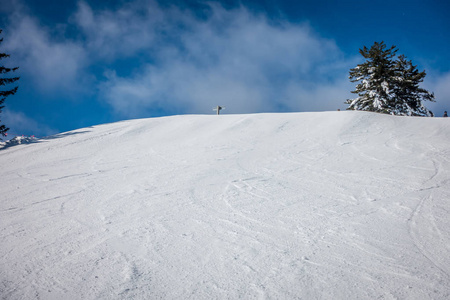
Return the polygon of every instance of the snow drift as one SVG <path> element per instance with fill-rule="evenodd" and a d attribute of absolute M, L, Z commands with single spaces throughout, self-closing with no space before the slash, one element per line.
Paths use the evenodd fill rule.
<path fill-rule="evenodd" d="M 449 299 L 450 292 L 450 122 L 441 118 L 399 117 L 362 112 L 324 112 L 315 113 L 198 116 L 192 115 L 126 121 L 77 130 L 0 150 L 1 179 L 0 208 L 0 293 L 2 299 L 393 299 Z"/>
<path fill-rule="evenodd" d="M 26 137 L 22 136 L 17 136 L 9 140 L 4 141 L 0 140 L 0 150 L 4 148 L 5 148 L 22 144 L 29 144 L 37 141 L 37 138 L 29 136 Z"/>

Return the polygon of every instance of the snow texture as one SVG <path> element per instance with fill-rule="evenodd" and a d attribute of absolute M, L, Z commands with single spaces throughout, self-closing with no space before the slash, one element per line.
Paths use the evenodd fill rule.
<path fill-rule="evenodd" d="M 0 195 L 0 299 L 419 299 L 450 299 L 450 123 L 444 118 L 403 117 L 356 111 L 339 112 L 205 116 L 191 115 L 126 121 L 77 130 L 0 150 L 0 172 L 2 187 Z"/>
<path fill-rule="evenodd" d="M 38 140 L 34 137 L 31 137 L 18 136 L 6 141 L 0 141 L 0 149 L 6 148 L 12 146 L 23 144 L 27 144 L 32 143 L 37 141 Z"/>

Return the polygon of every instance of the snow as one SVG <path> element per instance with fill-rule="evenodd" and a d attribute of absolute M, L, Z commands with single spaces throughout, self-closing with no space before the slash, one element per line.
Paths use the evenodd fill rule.
<path fill-rule="evenodd" d="M 392 94 L 390 90 L 388 82 L 386 80 L 383 80 L 382 84 L 381 82 L 381 86 L 383 90 L 387 95 L 391 95 Z"/>
<path fill-rule="evenodd" d="M 81 129 L 0 150 L 0 175 L 2 186 L 0 197 L 0 293 L 2 299 L 371 299 L 450 299 L 450 285 L 450 123 L 444 118 L 401 117 L 356 111 L 339 112 L 204 116 L 192 115 L 133 120 Z"/>
<path fill-rule="evenodd" d="M 38 140 L 34 137 L 17 136 L 13 138 L 5 141 L 1 141 L 0 139 L 0 149 L 1 149 L 12 146 L 22 144 L 28 144 L 36 141 Z"/>

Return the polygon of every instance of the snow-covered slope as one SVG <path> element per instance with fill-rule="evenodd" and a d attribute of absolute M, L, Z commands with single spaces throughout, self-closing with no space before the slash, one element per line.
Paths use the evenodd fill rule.
<path fill-rule="evenodd" d="M 324 112 L 318 113 L 200 116 L 181 116 L 127 121 L 77 130 L 25 145 L 18 145 L 0 150 L 0 294 L 2 299 L 376 299 L 450 299 L 450 123 L 448 119 L 400 117 L 361 112 Z"/>

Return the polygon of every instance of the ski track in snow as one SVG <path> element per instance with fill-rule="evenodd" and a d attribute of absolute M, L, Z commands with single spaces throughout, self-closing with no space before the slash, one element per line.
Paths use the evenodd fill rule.
<path fill-rule="evenodd" d="M 0 150 L 1 175 L 3 186 L 0 199 L 0 299 L 378 299 L 450 299 L 450 203 L 450 126 L 446 119 L 397 117 L 361 112 L 325 112 L 319 113 L 201 116 L 181 116 L 127 121 L 88 128 Z"/>

